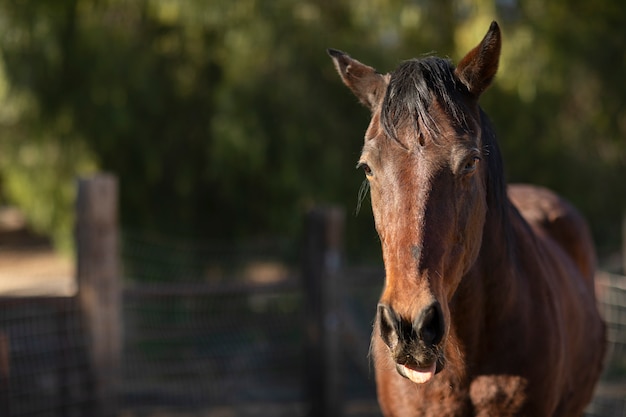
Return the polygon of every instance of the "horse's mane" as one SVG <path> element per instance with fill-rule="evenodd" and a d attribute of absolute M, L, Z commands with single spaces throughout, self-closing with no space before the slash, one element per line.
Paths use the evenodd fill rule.
<path fill-rule="evenodd" d="M 489 209 L 488 215 L 496 217 L 494 224 L 501 228 L 502 236 L 505 242 L 504 248 L 507 252 L 509 259 L 513 259 L 514 246 L 515 242 L 511 223 L 510 210 L 512 206 L 507 195 L 507 186 L 502 155 L 498 144 L 494 130 L 487 115 L 480 109 L 481 126 L 483 150 L 483 154 L 487 164 L 487 202 Z M 500 244 L 500 248 L 504 247 Z"/>

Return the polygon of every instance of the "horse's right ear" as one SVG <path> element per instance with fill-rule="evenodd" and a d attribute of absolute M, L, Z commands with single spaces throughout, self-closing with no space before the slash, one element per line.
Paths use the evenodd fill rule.
<path fill-rule="evenodd" d="M 345 85 L 353 92 L 360 101 L 372 111 L 377 105 L 385 94 L 387 84 L 383 75 L 379 73 L 373 68 L 362 63 L 352 58 L 342 51 L 332 49 L 328 49 L 327 52 L 332 59 L 336 69 Z"/>

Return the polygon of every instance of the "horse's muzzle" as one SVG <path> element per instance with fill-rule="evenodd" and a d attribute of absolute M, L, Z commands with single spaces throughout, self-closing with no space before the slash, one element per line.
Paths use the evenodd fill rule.
<path fill-rule="evenodd" d="M 444 362 L 441 345 L 445 331 L 444 319 L 440 304 L 435 301 L 421 311 L 412 322 L 402 318 L 389 306 L 383 303 L 379 304 L 377 317 L 380 336 L 389 349 L 398 371 L 401 375 L 417 383 L 427 382 L 432 376 L 443 368 Z"/>

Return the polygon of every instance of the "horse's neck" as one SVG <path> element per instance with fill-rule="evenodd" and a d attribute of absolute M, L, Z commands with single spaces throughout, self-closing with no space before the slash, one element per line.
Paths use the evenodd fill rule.
<path fill-rule="evenodd" d="M 510 204 L 507 199 L 507 205 L 501 208 L 501 215 L 490 215 L 485 225 L 481 250 L 475 265 L 463 279 L 455 297 L 453 301 L 456 319 L 456 329 L 457 337 L 462 341 L 468 356 L 484 351 L 485 347 L 480 344 L 489 339 L 485 334 L 493 331 L 490 327 L 494 320 L 503 319 L 516 311 L 516 304 L 519 300 L 519 292 L 524 283 L 520 278 L 514 254 L 519 243 L 514 238 L 515 230 L 519 225 L 515 224 L 522 219 L 517 212 Z"/>
<path fill-rule="evenodd" d="M 478 278 L 486 296 L 497 299 L 487 301 L 503 304 L 509 304 L 510 300 L 506 296 L 514 296 L 518 288 L 518 273 L 519 267 L 517 263 L 516 253 L 519 249 L 519 245 L 526 243 L 518 239 L 519 230 L 524 228 L 524 221 L 507 197 L 505 203 L 495 214 L 488 217 L 484 228 L 482 246 L 477 265 Z M 499 297 L 491 297 L 495 293 Z"/>

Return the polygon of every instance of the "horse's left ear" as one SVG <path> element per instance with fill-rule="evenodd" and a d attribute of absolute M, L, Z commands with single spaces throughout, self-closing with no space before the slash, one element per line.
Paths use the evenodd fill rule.
<path fill-rule="evenodd" d="M 501 46 L 501 33 L 498 24 L 494 21 L 480 44 L 470 51 L 459 63 L 455 71 L 457 76 L 474 96 L 478 98 L 489 86 L 494 78 L 498 68 Z"/>
<path fill-rule="evenodd" d="M 373 68 L 360 62 L 341 51 L 328 48 L 327 52 L 332 59 L 336 69 L 345 85 L 351 90 L 360 101 L 363 104 L 371 110 L 375 108 L 385 93 L 387 85 L 383 75 L 379 73 Z"/>

